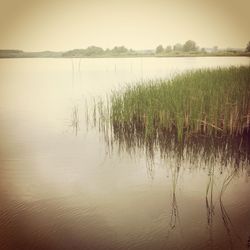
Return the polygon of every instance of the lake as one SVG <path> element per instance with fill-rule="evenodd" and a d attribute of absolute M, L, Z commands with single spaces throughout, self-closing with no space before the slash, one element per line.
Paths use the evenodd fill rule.
<path fill-rule="evenodd" d="M 149 157 L 143 148 L 130 145 L 129 149 L 115 140 L 110 147 L 98 127 L 86 118 L 86 109 L 91 110 L 96 99 L 104 98 L 115 90 L 123 89 L 129 84 L 136 84 L 149 79 L 170 78 L 179 73 L 194 69 L 250 65 L 250 57 L 194 57 L 192 58 L 139 58 L 43 59 L 0 59 L 0 66 L 0 211 L 0 249 L 248 249 L 250 245 L 250 168 L 247 151 L 242 159 L 231 159 L 225 162 L 229 152 L 218 151 L 218 157 L 210 157 L 200 152 L 193 154 L 186 151 L 180 159 L 173 150 L 163 157 L 158 149 L 153 150 L 154 157 Z"/>

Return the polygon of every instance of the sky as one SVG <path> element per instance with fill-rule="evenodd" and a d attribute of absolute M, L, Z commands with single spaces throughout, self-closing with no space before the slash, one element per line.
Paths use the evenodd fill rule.
<path fill-rule="evenodd" d="M 250 38 L 250 0 L 142 0 L 98 0 L 17 0 L 0 0 L 0 49 L 19 49 L 27 51 L 56 50 L 60 51 L 96 45 L 105 48 L 110 48 L 123 45 L 129 48 L 138 49 L 153 49 L 160 44 L 164 46 L 182 43 L 190 39 L 195 41 L 201 47 L 212 47 L 216 45 L 221 48 L 245 48 Z"/>

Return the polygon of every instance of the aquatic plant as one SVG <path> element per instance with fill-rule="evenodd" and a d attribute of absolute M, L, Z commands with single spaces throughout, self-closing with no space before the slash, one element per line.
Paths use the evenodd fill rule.
<path fill-rule="evenodd" d="M 250 67 L 246 67 L 235 67 L 197 70 L 178 75 L 171 79 L 142 82 L 135 85 L 127 85 L 124 89 L 115 91 L 103 98 L 95 99 L 92 109 L 88 109 L 89 116 L 93 118 L 93 126 L 97 126 L 102 133 L 110 152 L 114 144 L 118 145 L 118 151 L 127 151 L 130 155 L 137 149 L 146 154 L 149 159 L 153 159 L 155 153 L 159 152 L 162 158 L 173 152 L 178 159 L 187 157 L 191 160 L 201 156 L 206 161 L 212 161 L 219 158 L 223 166 L 232 163 L 238 166 L 249 161 L 250 149 Z"/>
<path fill-rule="evenodd" d="M 223 136 L 232 137 L 242 135 L 249 132 L 250 124 L 250 67 L 228 67 L 230 68 L 203 69 L 192 71 L 179 75 L 172 79 L 168 80 L 149 81 L 133 86 L 129 86 L 122 92 L 118 91 L 112 94 L 110 102 L 110 120 L 115 133 L 129 133 L 130 135 L 141 134 L 146 138 L 158 138 L 168 134 L 175 135 L 180 140 L 196 135 L 209 136 Z"/>

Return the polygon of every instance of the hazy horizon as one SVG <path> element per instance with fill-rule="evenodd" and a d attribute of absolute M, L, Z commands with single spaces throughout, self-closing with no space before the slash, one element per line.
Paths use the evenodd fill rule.
<path fill-rule="evenodd" d="M 61 50 L 56 49 L 54 50 L 49 49 L 31 50 L 25 50 L 21 48 L 0 48 L 0 51 L 7 50 L 19 50 L 25 52 L 43 52 L 47 51 L 52 52 L 64 52 L 72 50 L 82 49 L 86 49 L 89 47 L 94 46 L 102 48 L 105 50 L 108 49 L 112 50 L 115 46 L 117 47 L 124 46 L 123 44 L 114 45 L 113 47 L 108 47 L 104 48 L 100 46 L 95 46 L 97 45 L 93 44 L 86 47 L 80 47 L 67 49 Z M 156 49 L 157 48 L 142 48 L 136 49 L 129 47 L 127 47 L 125 46 L 127 49 L 131 49 L 135 51 L 152 51 Z M 234 49 L 240 49 L 244 50 L 246 46 L 242 47 L 233 47 L 227 46 L 229 47 L 218 47 L 218 50 Z M 197 45 L 200 50 L 202 48 L 211 49 L 216 45 L 209 47 L 205 47 L 198 44 Z M 178 43 L 172 44 L 160 44 L 160 43 L 157 45 L 163 45 L 161 46 L 165 47 L 169 45 L 173 47 L 173 46 Z"/>
<path fill-rule="evenodd" d="M 214 0 L 199 2 L 195 0 L 187 1 L 183 0 L 171 1 L 152 0 L 144 1 L 119 1 L 105 0 L 101 2 L 95 1 L 82 1 L 78 0 L 70 1 L 62 0 L 46 1 L 18 0 L 0 0 L 0 26 L 1 32 L 0 49 L 19 49 L 25 51 L 62 51 L 86 47 L 94 45 L 105 49 L 123 45 L 134 50 L 153 49 L 160 44 L 166 46 L 184 42 L 190 39 L 195 41 L 199 47 L 240 48 L 245 48 L 247 43 L 250 39 L 250 31 L 249 27 L 250 19 L 248 12 L 250 5 L 249 0 L 233 0 L 229 2 L 223 0 L 219 2 Z"/>

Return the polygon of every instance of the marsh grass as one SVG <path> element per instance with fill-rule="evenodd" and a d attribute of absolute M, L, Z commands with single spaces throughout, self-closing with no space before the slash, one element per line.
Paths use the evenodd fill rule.
<path fill-rule="evenodd" d="M 203 69 L 189 72 L 179 75 L 170 80 L 166 80 L 150 81 L 146 83 L 128 87 L 122 92 L 116 92 L 111 96 L 110 117 L 114 131 L 123 131 L 132 135 L 136 133 L 141 133 L 146 138 L 152 138 L 161 137 L 169 133 L 176 135 L 179 141 L 194 135 L 215 136 L 224 136 L 231 137 L 241 135 L 249 131 L 250 123 L 250 67 L 229 67 L 231 68 Z"/>
<path fill-rule="evenodd" d="M 118 143 L 119 150 L 131 152 L 138 148 L 146 149 L 146 153 L 150 158 L 154 158 L 154 154 L 158 149 L 163 157 L 173 151 L 180 159 L 185 154 L 191 156 L 195 159 L 195 155 L 201 155 L 204 159 L 213 157 L 220 158 L 224 164 L 232 160 L 238 165 L 240 161 L 248 160 L 250 153 L 250 83 L 250 66 L 245 67 L 235 67 L 197 70 L 178 75 L 168 80 L 159 80 L 142 82 L 132 86 L 127 85 L 125 89 L 116 91 L 104 99 L 100 98 L 94 102 L 93 113 L 88 116 L 93 117 L 94 123 L 103 134 L 107 143 L 112 147 L 114 142 Z"/>

